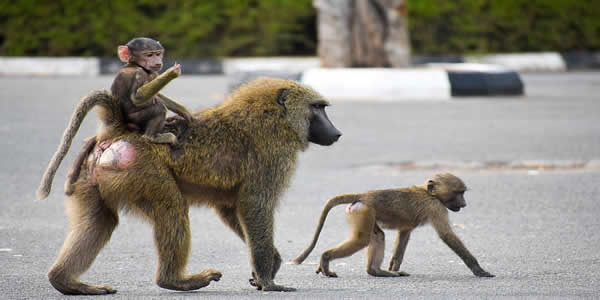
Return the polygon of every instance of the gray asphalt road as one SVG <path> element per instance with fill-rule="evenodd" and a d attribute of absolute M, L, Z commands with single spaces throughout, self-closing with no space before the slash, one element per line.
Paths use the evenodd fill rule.
<path fill-rule="evenodd" d="M 328 279 L 314 273 L 320 253 L 342 241 L 347 233 L 341 207 L 331 212 L 316 248 L 303 266 L 283 265 L 275 281 L 299 288 L 295 293 L 267 293 L 254 290 L 246 283 L 250 273 L 246 248 L 207 208 L 197 208 L 190 211 L 193 241 L 188 270 L 193 273 L 211 266 L 224 272 L 222 280 L 196 292 L 178 293 L 161 289 L 153 283 L 156 261 L 150 226 L 132 216 L 124 216 L 112 239 L 82 280 L 94 283 L 109 283 L 119 290 L 111 299 L 148 298 L 300 298 L 305 299 L 418 298 L 575 297 L 600 298 L 600 115 L 600 73 L 524 74 L 527 96 L 512 98 L 470 98 L 445 102 L 428 101 L 391 103 L 337 102 L 328 108 L 329 116 L 345 136 L 332 147 L 313 146 L 300 155 L 299 168 L 278 212 L 276 227 L 276 243 L 285 260 L 291 260 L 308 245 L 323 203 L 335 194 L 419 184 L 436 172 L 451 171 L 463 178 L 470 188 L 466 196 L 468 206 L 458 214 L 450 213 L 454 229 L 484 268 L 498 276 L 492 279 L 475 278 L 455 254 L 440 241 L 429 226 L 413 232 L 402 268 L 412 276 L 401 278 L 372 278 L 365 273 L 365 252 L 331 263 L 340 278 Z M 63 297 L 49 285 L 45 275 L 63 242 L 68 226 L 64 211 L 62 186 L 72 153 L 57 174 L 53 192 L 47 200 L 36 202 L 34 196 L 40 177 L 57 145 L 74 105 L 90 90 L 109 87 L 112 78 L 0 78 L 0 134 L 3 146 L 0 155 L 0 299 L 50 299 Z M 171 83 L 165 93 L 194 109 L 213 106 L 223 99 L 228 79 L 221 76 L 184 77 Z M 92 114 L 84 124 L 73 147 L 78 148 L 84 136 L 93 135 L 97 121 Z M 547 168 L 488 168 L 486 163 L 507 164 L 525 161 Z M 395 235 L 387 230 L 386 265 Z"/>

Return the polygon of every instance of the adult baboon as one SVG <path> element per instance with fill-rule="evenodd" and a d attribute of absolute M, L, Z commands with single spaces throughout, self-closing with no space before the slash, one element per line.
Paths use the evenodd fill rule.
<path fill-rule="evenodd" d="M 125 129 L 118 102 L 96 100 L 101 107 L 100 116 L 107 126 L 97 135 L 97 143 L 84 162 L 68 202 L 71 229 L 57 260 L 48 273 L 51 284 L 63 294 L 103 294 L 116 292 L 111 287 L 90 285 L 79 282 L 79 276 L 87 270 L 118 224 L 118 211 L 125 210 L 142 216 L 152 224 L 159 260 L 156 281 L 160 287 L 176 290 L 196 290 L 221 277 L 220 271 L 209 269 L 193 275 L 184 275 L 190 247 L 189 206 L 207 204 L 248 245 L 253 273 L 252 284 L 265 291 L 290 291 L 295 289 L 275 284 L 274 279 L 282 261 L 273 241 L 274 210 L 296 167 L 297 153 L 306 149 L 310 142 L 330 146 L 342 135 L 329 120 L 324 109 L 329 103 L 312 89 L 293 81 L 277 79 L 261 78 L 245 85 L 235 92 L 220 106 L 195 113 L 191 124 L 176 116 L 171 119 L 165 129 L 177 136 L 178 143 L 173 145 L 157 144 Z M 90 95 L 102 98 L 103 93 Z"/>
<path fill-rule="evenodd" d="M 367 273 L 373 276 L 392 277 L 410 275 L 398 271 L 403 259 L 404 253 L 412 230 L 421 225 L 431 223 L 442 240 L 460 257 L 477 277 L 495 277 L 481 268 L 477 261 L 451 229 L 449 223 L 447 209 L 457 212 L 466 205 L 463 195 L 466 190 L 464 183 L 457 176 L 447 173 L 437 175 L 421 186 L 414 186 L 407 188 L 378 190 L 360 194 L 349 194 L 337 196 L 329 200 L 323 209 L 312 241 L 308 248 L 292 262 L 296 264 L 302 263 L 314 248 L 330 209 L 341 204 L 351 204 L 347 207 L 346 212 L 352 231 L 351 236 L 348 240 L 333 248 L 327 250 L 322 254 L 317 273 L 321 272 L 328 277 L 337 277 L 337 274 L 329 270 L 329 262 L 334 259 L 350 256 L 368 245 Z M 379 226 L 398 230 L 394 253 L 390 263 L 388 271 L 380 269 L 384 256 L 385 244 L 384 233 Z"/>

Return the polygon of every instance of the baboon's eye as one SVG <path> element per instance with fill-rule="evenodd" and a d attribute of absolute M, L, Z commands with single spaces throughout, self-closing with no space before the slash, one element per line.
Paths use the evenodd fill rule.
<path fill-rule="evenodd" d="M 310 105 L 313 106 L 311 107 L 318 109 L 323 109 L 328 105 L 324 103 L 314 103 Z"/>
<path fill-rule="evenodd" d="M 286 98 L 288 94 L 288 89 L 280 89 L 278 93 L 277 99 L 277 103 L 285 108 L 285 104 Z"/>

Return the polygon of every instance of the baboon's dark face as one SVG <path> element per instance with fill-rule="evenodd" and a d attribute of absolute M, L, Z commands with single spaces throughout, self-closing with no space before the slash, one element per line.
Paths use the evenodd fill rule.
<path fill-rule="evenodd" d="M 325 111 L 326 103 L 320 103 L 312 103 L 310 106 L 311 115 L 309 119 L 309 130 L 308 141 L 321 145 L 327 146 L 332 144 L 338 140 L 342 134 L 332 123 L 328 117 Z"/>
<path fill-rule="evenodd" d="M 464 198 L 464 191 L 460 191 L 462 192 L 455 192 L 453 197 L 448 201 L 443 203 L 445 206 L 452 211 L 456 212 L 460 211 L 461 208 L 466 207 L 466 202 Z"/>

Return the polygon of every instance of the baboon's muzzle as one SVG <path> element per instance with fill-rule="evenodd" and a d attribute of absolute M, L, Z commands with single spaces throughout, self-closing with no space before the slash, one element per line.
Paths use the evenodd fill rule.
<path fill-rule="evenodd" d="M 320 109 L 314 113 L 310 121 L 308 141 L 321 145 L 328 146 L 334 143 L 340 138 L 342 134 L 332 123 L 329 119 L 324 109 Z"/>

